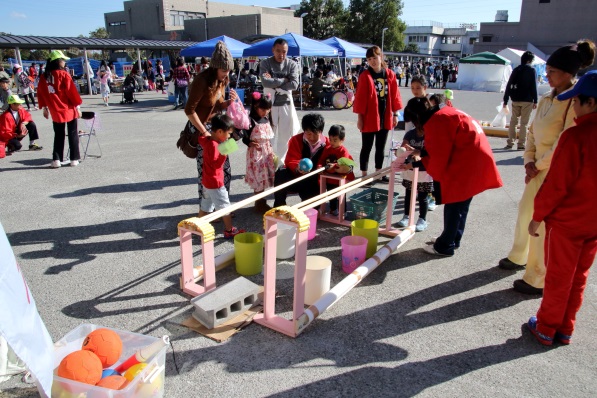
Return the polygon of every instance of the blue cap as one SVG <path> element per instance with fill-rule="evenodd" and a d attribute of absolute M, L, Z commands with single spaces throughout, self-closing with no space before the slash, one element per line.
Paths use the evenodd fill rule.
<path fill-rule="evenodd" d="M 597 70 L 592 70 L 583 75 L 578 81 L 572 89 L 557 96 L 558 100 L 566 100 L 579 95 L 585 95 L 591 97 L 597 98 Z"/>

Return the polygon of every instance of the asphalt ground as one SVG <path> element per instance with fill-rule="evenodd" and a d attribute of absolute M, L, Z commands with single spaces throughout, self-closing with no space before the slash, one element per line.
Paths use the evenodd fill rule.
<path fill-rule="evenodd" d="M 590 397 L 597 391 L 597 339 L 597 291 L 594 277 L 590 277 L 571 346 L 541 347 L 523 326 L 540 305 L 540 298 L 525 296 L 512 290 L 512 282 L 523 274 L 499 270 L 496 263 L 510 251 L 523 182 L 522 152 L 502 150 L 505 139 L 489 138 L 505 187 L 480 194 L 473 199 L 462 246 L 452 258 L 435 258 L 420 249 L 442 230 L 442 208 L 428 214 L 429 228 L 414 237 L 294 340 L 254 323 L 224 343 L 217 343 L 179 325 L 192 312 L 188 297 L 179 290 L 180 256 L 176 223 L 198 213 L 195 161 L 185 157 L 174 145 L 186 119 L 182 110 L 174 111 L 163 94 L 140 93 L 138 104 L 102 106 L 100 96 L 84 96 L 84 109 L 99 113 L 102 129 L 97 133 L 104 156 L 88 158 L 75 168 L 49 169 L 53 136 L 50 122 L 34 111 L 33 117 L 39 128 L 43 151 L 22 151 L 0 161 L 1 198 L 0 217 L 46 325 L 54 341 L 84 322 L 156 336 L 170 334 L 172 343 L 166 355 L 165 397 L 291 396 L 304 397 L 374 396 L 405 397 L 413 396 Z M 347 228 L 320 222 L 317 237 L 309 243 L 309 254 L 327 255 L 333 262 L 332 285 L 341 280 L 340 238 L 350 233 Z M 501 100 L 501 94 L 455 91 L 454 105 L 477 118 L 491 121 Z M 344 124 L 348 133 L 346 146 L 356 158 L 361 146 L 353 110 L 323 110 L 327 125 Z M 253 194 L 244 181 L 246 148 L 231 155 L 233 175 L 231 199 L 235 203 Z M 249 207 L 236 211 L 235 226 L 261 233 L 263 219 Z M 32 396 L 31 388 L 16 377 L 0 385 L 1 397 Z M 278 311 L 288 311 L 292 296 L 292 279 L 278 280 Z M 223 224 L 215 224 L 217 254 L 231 250 L 234 244 L 222 237 Z M 235 278 L 234 266 L 217 273 L 218 285 Z M 403 195 L 394 214 L 394 223 L 402 217 Z M 409 90 L 401 89 L 404 101 L 412 97 Z M 262 285 L 261 275 L 249 278 Z M 120 94 L 113 94 L 112 103 L 120 101 Z M 403 132 L 394 132 L 399 140 Z"/>

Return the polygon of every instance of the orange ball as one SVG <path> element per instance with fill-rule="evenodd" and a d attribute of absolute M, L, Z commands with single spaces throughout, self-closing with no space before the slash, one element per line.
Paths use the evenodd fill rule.
<path fill-rule="evenodd" d="M 61 362 L 58 368 L 57 376 L 93 385 L 100 381 L 102 372 L 102 364 L 99 358 L 92 352 L 84 350 L 80 350 L 68 354 Z"/>
<path fill-rule="evenodd" d="M 124 377 L 119 375 L 111 375 L 113 376 L 108 376 L 100 380 L 96 385 L 100 387 L 116 390 L 119 390 L 123 388 L 128 384 L 128 380 Z"/>
<path fill-rule="evenodd" d="M 122 341 L 119 335 L 110 329 L 102 328 L 93 331 L 86 336 L 81 349 L 90 351 L 96 354 L 101 361 L 103 368 L 107 368 L 117 362 L 121 355 L 122 351 Z"/>

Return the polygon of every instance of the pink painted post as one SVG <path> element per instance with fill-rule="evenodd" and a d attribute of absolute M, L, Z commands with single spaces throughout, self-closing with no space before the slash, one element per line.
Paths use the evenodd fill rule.
<path fill-rule="evenodd" d="M 266 217 L 265 244 L 264 278 L 264 316 L 267 321 L 274 317 L 275 313 L 275 297 L 276 275 L 276 258 L 277 236 L 277 223 L 269 217 Z"/>
<path fill-rule="evenodd" d="M 342 194 L 342 195 L 338 197 L 339 204 L 338 208 L 339 214 L 338 216 L 334 216 L 330 214 L 326 214 L 325 210 L 327 205 L 325 202 L 320 205 L 319 219 L 338 224 L 345 225 L 350 225 L 350 223 L 346 224 L 344 223 L 346 200 L 346 194 Z M 346 176 L 335 175 L 331 174 L 322 173 L 320 177 L 320 194 L 324 194 L 327 190 L 327 179 L 338 181 L 339 187 L 343 187 L 346 183 Z"/>
<path fill-rule="evenodd" d="M 297 232 L 295 258 L 294 292 L 293 311 L 293 320 L 296 321 L 304 312 L 305 283 L 306 279 L 306 262 L 308 238 L 308 231 L 306 230 L 302 232 Z M 293 324 L 293 329 L 296 330 L 294 323 Z"/>
<path fill-rule="evenodd" d="M 214 244 L 213 240 L 206 242 L 203 235 L 194 231 L 179 227 L 181 256 L 182 276 L 181 274 L 183 291 L 192 296 L 197 296 L 211 290 L 215 289 L 216 285 L 215 275 Z M 202 245 L 203 273 L 203 286 L 195 283 L 193 273 L 193 255 L 192 238 L 193 234 L 199 235 L 201 239 Z"/>
<path fill-rule="evenodd" d="M 410 212 L 409 227 L 412 227 L 415 223 L 415 208 L 417 195 L 418 173 L 419 169 L 414 167 L 413 172 L 413 178 L 411 188 L 412 186 L 411 193 L 411 200 L 409 212 Z"/>
<path fill-rule="evenodd" d="M 387 195 L 386 223 L 385 227 L 385 231 L 390 231 L 392 228 L 392 218 L 394 210 L 393 205 L 393 201 L 395 186 L 395 173 L 392 169 L 389 174 L 389 183 Z"/>

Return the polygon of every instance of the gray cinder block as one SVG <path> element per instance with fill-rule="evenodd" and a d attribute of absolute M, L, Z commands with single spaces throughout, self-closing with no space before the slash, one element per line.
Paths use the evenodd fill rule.
<path fill-rule="evenodd" d="M 232 281 L 213 290 L 192 299 L 191 302 L 195 309 L 192 315 L 199 322 L 209 329 L 211 329 L 235 317 L 250 308 L 257 302 L 259 286 L 243 277 L 240 277 Z"/>

